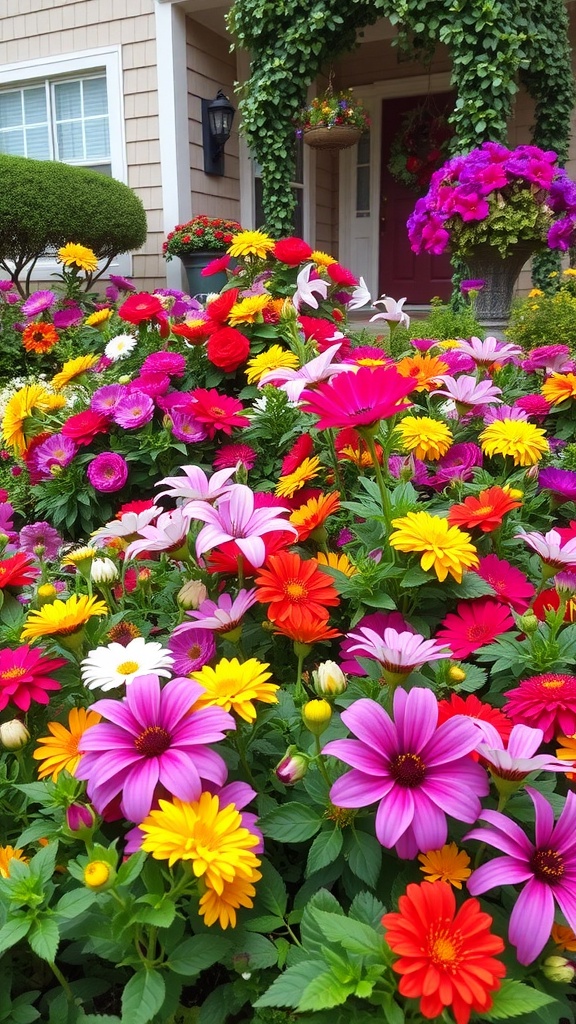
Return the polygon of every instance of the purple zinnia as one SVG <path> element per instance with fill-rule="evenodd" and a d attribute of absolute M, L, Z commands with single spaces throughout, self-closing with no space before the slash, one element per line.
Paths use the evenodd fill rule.
<path fill-rule="evenodd" d="M 549 490 L 553 498 L 557 503 L 561 504 L 568 501 L 576 501 L 576 472 L 560 468 L 548 467 L 541 470 L 538 477 L 538 481 L 539 489 Z"/>
<path fill-rule="evenodd" d="M 113 411 L 113 419 L 116 424 L 126 429 L 131 429 L 141 427 L 147 423 L 152 419 L 154 412 L 154 403 L 150 396 L 139 391 L 135 391 L 122 398 Z"/>
<path fill-rule="evenodd" d="M 111 415 L 121 400 L 127 396 L 128 392 L 126 386 L 118 384 L 105 385 L 95 391 L 90 402 L 90 408 L 94 411 L 107 415 Z"/>
<path fill-rule="evenodd" d="M 504 855 L 482 865 L 473 872 L 467 883 L 469 892 L 475 896 L 502 885 L 526 884 L 514 902 L 509 924 L 509 940 L 516 948 L 517 958 L 521 964 L 528 965 L 538 957 L 549 939 L 554 919 L 556 901 L 570 926 L 576 931 L 576 793 L 568 792 L 563 809 L 555 824 L 553 808 L 543 795 L 530 787 L 526 787 L 535 809 L 535 843 L 531 842 L 516 821 L 497 811 L 484 811 L 479 818 L 491 827 L 473 829 L 464 839 L 474 838 L 501 851 Z"/>
<path fill-rule="evenodd" d="M 30 554 L 38 554 L 41 548 L 42 559 L 51 560 L 55 559 L 62 544 L 62 539 L 57 530 L 44 520 L 24 526 L 19 532 L 19 546 L 21 550 Z"/>
<path fill-rule="evenodd" d="M 224 739 L 225 731 L 236 728 L 234 717 L 217 706 L 190 711 L 203 690 L 202 686 L 187 678 L 174 678 L 161 689 L 159 677 L 153 673 L 135 677 L 122 700 L 104 699 L 92 704 L 92 709 L 103 715 L 107 722 L 100 723 L 85 732 L 82 738 L 83 755 L 75 774 L 77 778 L 88 780 L 87 794 L 99 814 L 121 793 L 121 811 L 128 820 L 139 823 L 144 820 L 159 793 L 158 786 L 184 802 L 193 802 L 200 798 L 203 778 L 222 786 L 228 772 L 223 758 L 206 745 Z"/>
<path fill-rule="evenodd" d="M 149 354 L 145 359 L 141 368 L 141 373 L 158 373 L 163 375 L 181 377 L 184 375 L 186 368 L 186 358 L 180 353 L 164 351 L 157 351 Z"/>
<path fill-rule="evenodd" d="M 120 490 L 126 482 L 128 475 L 128 464 L 122 456 L 113 452 L 103 452 L 95 457 L 87 466 L 87 474 L 89 481 L 95 490 L 108 493 Z"/>
<path fill-rule="evenodd" d="M 336 781 L 330 790 L 330 800 L 337 807 L 364 808 L 378 801 L 375 825 L 377 840 L 386 848 L 395 847 L 400 859 L 413 859 L 418 853 L 441 848 L 447 841 L 447 813 L 460 821 L 475 823 L 481 811 L 480 797 L 488 795 L 489 785 L 486 771 L 469 756 L 479 741 L 478 727 L 464 716 L 455 716 L 438 727 L 438 702 L 431 690 L 415 687 L 409 693 L 399 687 L 394 693 L 393 720 L 376 701 L 366 698 L 359 699 L 341 714 L 342 722 L 359 738 L 330 741 L 324 746 L 323 753 L 335 756 L 354 767 Z"/>
<path fill-rule="evenodd" d="M 48 438 L 34 449 L 30 459 L 29 468 L 46 477 L 50 476 L 54 467 L 64 468 L 71 462 L 77 452 L 77 444 L 71 439 L 59 433 Z"/>
<path fill-rule="evenodd" d="M 203 425 L 193 418 L 192 413 L 187 411 L 174 409 L 170 414 L 170 418 L 172 422 L 171 428 L 171 433 L 177 439 L 189 443 L 195 443 L 206 439 L 207 435 L 206 431 Z"/>
<path fill-rule="evenodd" d="M 167 646 L 173 657 L 173 672 L 178 675 L 190 676 L 192 672 L 197 671 L 210 662 L 216 653 L 216 645 L 214 634 L 211 630 L 196 627 L 190 623 L 177 634 L 171 637 Z"/>
<path fill-rule="evenodd" d="M 52 307 L 56 301 L 56 297 L 55 293 L 49 290 L 42 290 L 34 293 L 22 304 L 21 310 L 24 315 L 28 317 L 34 317 Z"/>

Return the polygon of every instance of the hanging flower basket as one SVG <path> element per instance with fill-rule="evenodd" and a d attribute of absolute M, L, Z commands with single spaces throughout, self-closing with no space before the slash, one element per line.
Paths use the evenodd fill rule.
<path fill-rule="evenodd" d="M 317 149 L 326 149 L 339 150 L 348 148 L 356 144 L 359 140 L 362 134 L 362 130 L 353 126 L 341 125 L 333 126 L 320 126 L 309 128 L 303 132 L 303 139 L 306 144 Z"/>
<path fill-rule="evenodd" d="M 307 108 L 301 111 L 296 123 L 298 131 L 302 133 L 304 142 L 312 148 L 338 150 L 348 148 L 356 144 L 363 133 L 369 129 L 370 123 L 367 112 L 353 96 L 351 90 L 334 92 L 332 88 L 332 75 L 328 88 L 322 96 L 314 98 Z"/>

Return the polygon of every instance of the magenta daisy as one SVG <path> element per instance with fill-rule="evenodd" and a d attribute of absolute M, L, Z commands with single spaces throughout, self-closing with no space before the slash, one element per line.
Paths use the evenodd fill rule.
<path fill-rule="evenodd" d="M 133 429 L 142 426 L 152 419 L 154 412 L 154 403 L 151 397 L 143 392 L 134 392 L 127 395 L 118 402 L 113 411 L 113 419 L 116 424 L 126 429 Z"/>
<path fill-rule="evenodd" d="M 252 469 L 256 462 L 257 458 L 257 453 L 250 445 L 240 443 L 221 446 L 214 459 L 213 465 L 215 469 L 236 468 L 239 462 L 246 470 Z"/>
<path fill-rule="evenodd" d="M 193 410 L 194 418 L 204 425 L 209 438 L 213 439 L 218 430 L 230 436 L 234 427 L 246 427 L 250 425 L 250 421 L 247 416 L 243 415 L 244 407 L 238 399 L 221 394 L 215 389 L 205 389 L 197 388 L 191 393 L 195 403 Z"/>
<path fill-rule="evenodd" d="M 177 675 L 190 676 L 192 672 L 197 671 L 212 660 L 216 653 L 216 645 L 214 634 L 211 630 L 200 628 L 193 624 L 184 624 L 170 639 L 167 646 L 173 658 L 173 672 Z"/>
<path fill-rule="evenodd" d="M 41 290 L 34 293 L 26 299 L 21 308 L 21 312 L 28 318 L 32 318 L 49 309 L 56 303 L 56 296 L 54 292 L 50 290 Z"/>
<path fill-rule="evenodd" d="M 246 613 L 256 602 L 256 592 L 255 588 L 248 591 L 241 589 L 234 600 L 229 594 L 224 593 L 219 596 L 217 602 L 208 599 L 202 602 L 198 609 L 187 612 L 188 616 L 198 620 L 194 627 L 212 630 L 216 633 L 228 633 L 240 625 Z M 187 623 L 176 628 L 174 636 L 188 628 Z"/>
<path fill-rule="evenodd" d="M 226 493 L 219 498 L 214 506 L 204 501 L 190 501 L 183 507 L 183 514 L 190 519 L 196 519 L 206 523 L 196 538 L 196 554 L 199 559 L 204 553 L 221 544 L 230 541 L 235 541 L 241 553 L 245 556 L 252 566 L 258 567 L 262 565 L 266 557 L 266 549 L 262 536 L 267 533 L 283 531 L 297 538 L 297 529 L 277 513 L 290 511 L 283 507 L 268 507 L 256 508 L 254 494 L 250 488 L 241 484 L 232 484 Z"/>
<path fill-rule="evenodd" d="M 550 672 L 543 674 L 529 677 L 521 681 L 518 686 L 505 692 L 508 702 L 504 709 L 509 718 L 516 723 L 520 723 L 541 729 L 544 734 L 544 740 L 548 742 L 558 735 L 572 736 L 576 734 L 576 676 L 560 673 Z"/>
<path fill-rule="evenodd" d="M 52 677 L 52 672 L 68 664 L 65 659 L 45 657 L 43 649 L 22 645 L 15 650 L 4 648 L 0 650 L 0 711 L 4 710 L 10 703 L 26 713 L 33 702 L 43 705 L 49 704 L 49 692 L 60 690 L 62 685 Z"/>
<path fill-rule="evenodd" d="M 331 741 L 325 745 L 323 752 L 337 757 L 353 768 L 335 782 L 330 791 L 330 800 L 338 807 L 363 808 L 378 801 L 375 826 L 377 839 L 386 849 L 395 846 L 399 858 L 412 860 L 418 853 L 441 848 L 447 841 L 447 815 L 468 823 L 476 822 L 481 809 L 480 798 L 487 795 L 489 786 L 486 771 L 468 756 L 478 743 L 478 729 L 472 720 L 459 715 L 438 726 L 438 702 L 431 690 L 415 687 L 408 693 L 400 687 L 394 693 L 393 720 L 376 701 L 365 698 L 358 700 L 341 714 L 343 722 L 358 738 Z"/>
<path fill-rule="evenodd" d="M 349 426 L 362 427 L 374 426 L 378 421 L 395 416 L 398 412 L 411 406 L 407 396 L 413 388 L 413 380 L 402 376 L 394 367 L 378 367 L 373 369 L 362 367 L 356 372 L 340 373 L 328 383 L 319 385 L 315 391 L 304 391 L 302 397 L 302 411 L 319 416 L 316 427 L 321 430 L 334 427 L 338 429 Z"/>
<path fill-rule="evenodd" d="M 437 638 L 450 645 L 456 659 L 466 658 L 480 648 L 490 643 L 498 636 L 515 626 L 514 620 L 506 605 L 489 597 L 483 597 L 475 600 L 460 602 L 457 606 L 456 613 L 449 613 L 442 622 L 442 628 L 437 631 Z"/>
<path fill-rule="evenodd" d="M 382 635 L 365 625 L 348 634 L 347 638 L 353 642 L 348 648 L 348 652 L 352 654 L 361 652 L 363 656 L 377 661 L 382 667 L 384 678 L 392 685 L 400 682 L 413 672 L 429 662 L 450 657 L 451 653 L 449 646 L 430 640 L 419 634 L 408 631 L 400 631 L 391 627 L 384 628 Z"/>
<path fill-rule="evenodd" d="M 497 598 L 509 605 L 516 611 L 520 613 L 525 611 L 536 592 L 534 587 L 525 574 L 505 560 L 499 558 L 495 555 L 491 554 L 480 559 L 479 565 L 474 571 L 494 589 Z"/>
<path fill-rule="evenodd" d="M 487 823 L 489 827 L 472 829 L 464 839 L 476 839 L 501 851 L 504 855 L 482 865 L 473 872 L 467 883 L 469 892 L 475 897 L 499 886 L 527 883 L 514 901 L 510 918 L 508 935 L 520 963 L 526 965 L 532 963 L 543 950 L 550 936 L 557 902 L 571 929 L 576 931 L 576 793 L 569 792 L 559 819 L 555 824 L 553 809 L 544 796 L 530 787 L 526 787 L 535 809 L 535 842 L 531 841 L 516 822 L 500 812 L 487 810 L 481 814 L 479 820 Z"/>
<path fill-rule="evenodd" d="M 193 711 L 189 710 L 203 691 L 200 685 L 187 678 L 177 678 L 170 681 L 161 689 L 158 675 L 146 674 L 134 679 L 122 700 L 104 699 L 91 706 L 107 720 L 95 726 L 82 737 L 82 757 L 75 776 L 88 781 L 87 793 L 99 814 L 121 793 L 121 812 L 128 820 L 139 823 L 146 817 L 159 793 L 158 787 L 186 802 L 197 801 L 202 790 L 202 778 L 220 786 L 225 782 L 227 771 L 223 758 L 206 745 L 224 739 L 225 731 L 237 728 L 233 716 L 216 706 Z"/>

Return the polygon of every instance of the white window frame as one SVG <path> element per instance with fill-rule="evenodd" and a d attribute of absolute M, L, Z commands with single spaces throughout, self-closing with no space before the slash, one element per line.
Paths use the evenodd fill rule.
<path fill-rule="evenodd" d="M 74 79 L 93 76 L 96 72 L 103 72 L 106 78 L 110 142 L 110 164 L 112 177 L 127 184 L 127 173 L 121 47 L 113 46 L 76 52 L 72 54 L 42 57 L 32 60 L 0 66 L 0 90 L 7 90 L 11 87 L 18 88 L 69 78 Z M 46 257 L 38 260 L 31 274 L 31 281 L 50 281 L 51 275 L 62 269 L 54 259 Z M 129 252 L 115 257 L 103 278 L 107 278 L 110 273 L 128 276 L 132 275 L 132 257 Z"/>

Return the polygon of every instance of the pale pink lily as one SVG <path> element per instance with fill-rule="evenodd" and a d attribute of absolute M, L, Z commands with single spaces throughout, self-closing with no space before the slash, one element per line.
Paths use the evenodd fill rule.
<path fill-rule="evenodd" d="M 504 364 L 514 361 L 525 353 L 518 345 L 503 343 L 494 337 L 490 336 L 483 340 L 474 336 L 468 340 L 458 339 L 458 343 L 453 350 L 463 352 L 473 359 L 477 366 L 487 367 L 494 363 Z"/>
<path fill-rule="evenodd" d="M 515 535 L 516 539 L 524 540 L 539 556 L 546 565 L 559 569 L 568 566 L 576 566 L 576 537 L 564 543 L 561 534 L 553 528 L 544 535 L 536 531 L 528 532 L 521 532 Z"/>
<path fill-rule="evenodd" d="M 158 497 L 169 496 L 175 499 L 180 498 L 187 500 L 197 499 L 209 501 L 213 501 L 228 490 L 230 486 L 229 482 L 236 472 L 236 467 L 222 469 L 212 474 L 210 478 L 198 467 L 194 465 L 181 466 L 184 475 L 164 478 L 160 480 L 157 486 L 168 485 L 166 489 L 159 492 Z"/>
<path fill-rule="evenodd" d="M 359 285 L 353 290 L 351 301 L 347 305 L 347 310 L 353 310 L 361 308 L 371 301 L 371 295 L 366 285 L 364 278 L 360 276 Z"/>
<path fill-rule="evenodd" d="M 305 364 L 297 370 L 286 368 L 279 368 L 264 375 L 258 384 L 260 388 L 269 383 L 277 384 L 281 390 L 285 391 L 291 402 L 297 402 L 305 389 L 314 384 L 329 379 L 337 373 L 357 369 L 349 364 L 331 362 L 333 358 L 342 346 L 340 342 L 329 347 L 322 353 Z"/>
<path fill-rule="evenodd" d="M 262 565 L 266 556 L 266 548 L 261 536 L 267 533 L 283 531 L 297 536 L 297 530 L 292 524 L 277 514 L 281 512 L 289 512 L 289 509 L 281 506 L 255 508 L 254 494 L 250 488 L 241 484 L 234 484 L 219 498 L 214 506 L 205 501 L 190 501 L 183 507 L 183 514 L 190 520 L 199 520 L 207 524 L 200 531 L 196 539 L 196 552 L 198 559 L 207 551 L 225 542 L 235 541 L 239 549 L 253 566 L 258 567 Z"/>
<path fill-rule="evenodd" d="M 211 630 L 217 633 L 228 633 L 237 627 L 250 607 L 256 603 L 256 587 L 249 590 L 241 589 L 234 600 L 227 592 L 219 595 L 217 602 L 207 599 L 201 603 L 198 609 L 187 612 L 188 617 L 198 620 L 193 624 L 195 628 Z M 190 628 L 191 623 L 184 623 L 175 629 L 173 635 L 175 636 Z"/>
<path fill-rule="evenodd" d="M 126 512 L 119 518 L 111 521 L 97 530 L 92 535 L 92 541 L 94 545 L 105 545 L 111 540 L 117 538 L 129 538 L 139 534 L 140 530 L 148 525 L 162 513 L 162 507 L 154 505 L 140 512 Z"/>
<path fill-rule="evenodd" d="M 449 375 L 441 375 L 435 379 L 441 381 L 444 387 L 435 391 L 434 394 L 447 396 L 459 405 L 472 407 L 487 404 L 501 404 L 501 389 L 494 385 L 491 380 L 477 381 L 475 376 L 462 375 L 457 378 Z"/>
<path fill-rule="evenodd" d="M 313 308 L 318 308 L 318 302 L 315 295 L 319 295 L 323 299 L 327 299 L 328 283 L 318 278 L 310 279 L 310 275 L 315 269 L 314 264 L 307 264 L 297 276 L 297 288 L 292 300 L 295 307 L 298 311 L 303 303 Z"/>
<path fill-rule="evenodd" d="M 176 551 L 185 544 L 189 529 L 189 522 L 183 515 L 183 508 L 177 508 L 172 511 L 161 513 L 155 525 L 149 525 L 142 527 L 139 531 L 139 538 L 131 543 L 125 551 L 126 560 L 132 558 L 141 552 L 154 551 L 162 552 Z"/>
<path fill-rule="evenodd" d="M 397 301 L 387 296 L 383 296 L 382 298 L 374 302 L 374 307 L 383 306 L 385 311 L 377 314 L 370 318 L 370 322 L 380 319 L 383 319 L 390 323 L 397 323 L 409 329 L 410 323 L 410 317 L 403 310 L 403 306 L 406 301 L 406 296 Z"/>
<path fill-rule="evenodd" d="M 491 774 L 497 779 L 520 783 L 532 772 L 546 771 L 565 772 L 571 768 L 574 763 L 563 761 L 547 753 L 540 754 L 536 753 L 544 740 L 543 730 L 519 724 L 514 725 L 511 731 L 506 749 L 503 739 L 491 723 L 477 720 L 477 724 L 483 734 L 483 739 L 475 749 L 488 764 Z"/>

